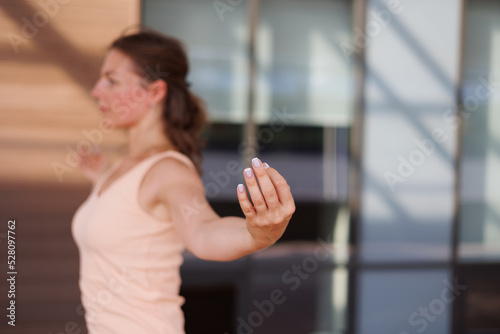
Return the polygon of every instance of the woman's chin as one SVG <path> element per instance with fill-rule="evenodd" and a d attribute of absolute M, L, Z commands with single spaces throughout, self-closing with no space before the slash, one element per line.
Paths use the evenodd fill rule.
<path fill-rule="evenodd" d="M 106 123 L 106 128 L 111 131 L 112 130 L 114 130 L 125 129 L 129 127 L 129 125 L 123 122 L 119 121 L 109 120 L 109 117 L 108 120 Z"/>

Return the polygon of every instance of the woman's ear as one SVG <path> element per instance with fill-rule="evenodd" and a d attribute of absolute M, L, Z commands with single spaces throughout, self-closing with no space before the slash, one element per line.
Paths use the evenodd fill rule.
<path fill-rule="evenodd" d="M 160 79 L 158 79 L 148 85 L 148 89 L 151 97 L 151 101 L 156 103 L 158 104 L 162 99 L 166 98 L 168 91 L 168 87 L 165 81 Z"/>

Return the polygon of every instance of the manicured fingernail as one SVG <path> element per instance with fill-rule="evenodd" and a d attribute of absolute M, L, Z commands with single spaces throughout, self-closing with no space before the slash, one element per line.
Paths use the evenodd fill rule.
<path fill-rule="evenodd" d="M 261 165 L 261 163 L 259 159 L 257 158 L 253 158 L 252 161 L 252 163 L 255 168 L 259 168 Z"/>
<path fill-rule="evenodd" d="M 249 178 L 252 177 L 252 172 L 251 168 L 246 168 L 244 171 L 245 175 Z"/>
<path fill-rule="evenodd" d="M 268 163 L 263 163 L 266 170 L 267 169 L 270 167 Z"/>
<path fill-rule="evenodd" d="M 244 188 L 243 184 L 238 184 L 237 188 L 240 193 L 243 193 L 244 192 Z"/>

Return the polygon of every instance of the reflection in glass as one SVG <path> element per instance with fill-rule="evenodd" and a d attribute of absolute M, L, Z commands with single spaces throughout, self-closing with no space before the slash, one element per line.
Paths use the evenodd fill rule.
<path fill-rule="evenodd" d="M 192 90 L 206 101 L 211 121 L 238 122 L 245 122 L 246 118 L 247 104 L 248 77 L 247 40 L 248 32 L 245 2 L 225 14 L 222 21 L 212 5 L 212 1 L 197 0 L 181 1 L 153 1 L 144 1 L 143 20 L 151 27 L 180 39 L 186 43 L 191 67 L 188 80 L 193 84 Z"/>
<path fill-rule="evenodd" d="M 352 65 L 349 59 L 339 46 L 343 43 L 350 43 L 352 22 L 351 17 L 351 1 L 327 1 L 268 0 L 261 1 L 260 18 L 257 39 L 257 63 L 258 79 L 256 121 L 261 122 L 269 122 L 273 108 L 281 110 L 286 107 L 291 116 L 290 120 L 293 124 L 331 126 L 345 126 L 350 124 L 353 105 L 353 84 Z"/>
<path fill-rule="evenodd" d="M 459 253 L 461 261 L 487 261 L 500 259 L 500 113 L 500 92 L 497 87 L 500 76 L 500 3 L 492 1 L 473 1 L 468 3 L 466 22 L 467 27 L 465 44 L 463 98 L 464 108 L 462 115 L 463 122 L 462 147 L 461 199 L 460 216 L 460 242 Z"/>

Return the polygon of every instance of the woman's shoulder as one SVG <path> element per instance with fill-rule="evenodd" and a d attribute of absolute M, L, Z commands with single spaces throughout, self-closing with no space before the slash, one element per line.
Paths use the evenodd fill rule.
<path fill-rule="evenodd" d="M 176 196 L 182 193 L 192 191 L 199 192 L 203 192 L 204 187 L 202 181 L 193 164 L 189 158 L 181 153 L 173 151 L 174 152 L 164 152 L 157 154 L 145 173 L 139 186 L 139 197 L 141 202 L 148 202 L 152 203 L 167 202 L 171 200 L 172 196 Z"/>
<path fill-rule="evenodd" d="M 171 165 L 173 166 L 179 163 L 185 166 L 194 171 L 196 171 L 196 167 L 189 157 L 182 153 L 178 151 L 174 150 L 167 150 L 169 151 L 160 152 L 150 158 L 154 158 L 152 168 L 158 165 L 163 165 L 163 167 Z"/>
<path fill-rule="evenodd" d="M 177 151 L 171 150 L 156 154 L 151 165 L 144 178 L 144 183 L 150 183 L 162 186 L 165 186 L 174 183 L 184 183 L 201 182 L 200 178 L 192 161 L 185 155 Z"/>

